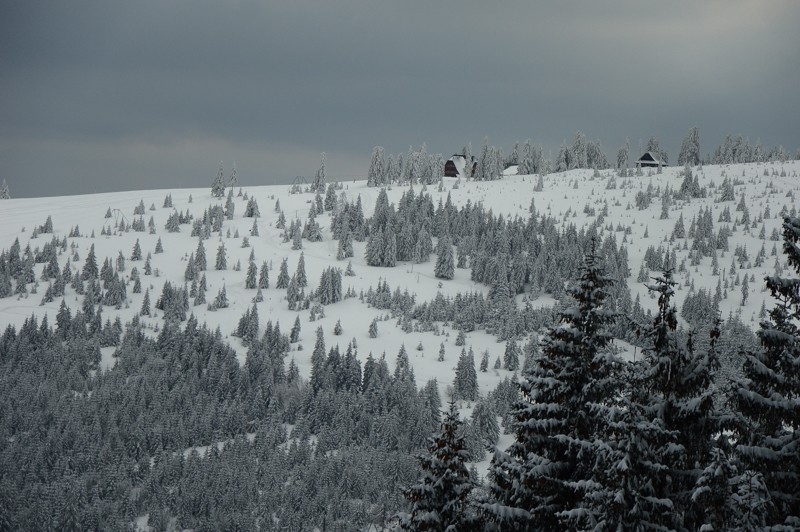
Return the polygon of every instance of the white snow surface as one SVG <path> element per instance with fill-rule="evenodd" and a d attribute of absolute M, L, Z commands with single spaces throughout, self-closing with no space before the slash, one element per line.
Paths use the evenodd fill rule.
<path fill-rule="evenodd" d="M 741 289 L 737 286 L 720 305 L 723 316 L 741 311 L 743 321 L 756 328 L 762 300 L 769 307 L 773 304 L 764 288 L 763 277 L 774 273 L 775 257 L 768 255 L 774 243 L 778 246 L 778 259 L 785 265 L 780 243 L 768 240 L 774 228 L 781 229 L 780 209 L 792 209 L 800 189 L 800 161 L 693 167 L 709 197 L 672 205 L 668 220 L 660 220 L 661 201 L 656 197 L 647 210 L 636 209 L 634 195 L 652 182 L 653 187 L 680 189 L 682 168 L 671 167 L 642 177 L 616 178 L 617 189 L 605 188 L 614 171 L 608 169 L 595 178 L 592 170 L 576 170 L 544 176 L 544 191 L 532 191 L 538 176 L 509 176 L 493 182 L 460 181 L 454 190 L 456 179 L 444 178 L 442 193 L 434 185 L 427 188 L 435 205 L 449 193 L 455 206 L 480 202 L 497 215 L 528 217 L 532 198 L 538 212 L 582 228 L 596 219 L 583 213 L 586 204 L 600 212 L 607 201 L 608 213 L 603 227 L 632 227 L 627 239 L 632 297 L 640 294 L 643 308 L 656 308 L 645 287 L 635 280 L 647 246 L 668 245 L 672 229 L 682 211 L 687 232 L 693 216 L 708 206 L 712 208 L 715 232 L 719 231 L 718 215 L 727 205 L 734 219 L 742 214 L 734 210 L 743 192 L 752 220 L 758 220 L 768 205 L 772 215 L 765 220 L 767 259 L 762 267 L 742 270 L 755 277 L 746 307 L 740 306 Z M 80 260 L 71 263 L 73 270 L 82 268 L 91 243 L 95 245 L 98 265 L 122 252 L 126 259 L 125 278 L 135 266 L 142 275 L 144 262 L 129 260 L 136 239 L 140 240 L 143 256 L 152 253 L 153 276 L 142 276 L 142 294 L 134 294 L 128 285 L 128 306 L 119 310 L 103 307 L 104 319 L 119 316 L 125 324 L 140 310 L 145 289 L 149 287 L 152 306 L 159 297 L 165 280 L 181 286 L 188 256 L 197 249 L 198 238 L 190 236 L 191 225 L 181 225 L 179 233 L 168 233 L 164 227 L 170 212 L 189 210 L 196 219 L 212 204 L 224 204 L 224 199 L 211 198 L 210 185 L 194 189 L 152 190 L 0 201 L 0 249 L 8 249 L 18 237 L 22 249 L 41 247 L 52 238 L 48 233 L 31 240 L 34 227 L 44 224 L 48 215 L 52 216 L 55 237 L 65 237 L 76 224 L 83 236 L 68 239 L 68 251 L 59 256 L 60 269 L 71 256 L 74 245 Z M 284 291 L 273 288 L 282 258 L 288 257 L 290 275 L 294 273 L 301 251 L 291 249 L 291 242 L 283 243 L 276 223 L 275 200 L 279 200 L 288 221 L 296 217 L 305 223 L 313 193 L 290 194 L 287 186 L 242 186 L 243 192 L 257 200 L 262 217 L 258 219 L 260 236 L 250 238 L 250 248 L 241 248 L 242 237 L 249 235 L 254 219 L 243 217 L 246 201 L 235 196 L 235 218 L 224 223 L 223 233 L 239 231 L 240 238 L 215 235 L 204 242 L 209 266 L 207 300 L 211 301 L 224 284 L 231 307 L 213 312 L 202 306 L 191 308 L 199 322 L 220 328 L 243 364 L 246 350 L 238 338 L 230 336 L 243 312 L 250 307 L 256 291 L 243 288 L 251 249 L 258 267 L 264 259 L 270 264 L 270 288 L 263 291 L 264 301 L 258 304 L 260 324 L 280 322 L 282 332 L 288 333 L 298 313 L 288 309 Z M 384 351 L 391 368 L 401 344 L 405 344 L 420 388 L 429 378 L 437 378 L 444 402 L 461 348 L 454 345 L 457 332 L 444 325 L 443 334 L 402 332 L 394 320 L 380 321 L 378 338 L 370 339 L 367 332 L 371 320 L 388 314 L 371 308 L 354 297 L 325 307 L 325 317 L 310 323 L 308 310 L 299 312 L 302 331 L 288 358 L 295 358 L 303 378 L 309 377 L 316 327 L 323 326 L 327 348 L 337 343 L 343 351 L 354 337 L 362 364 L 371 351 L 378 358 Z M 358 294 L 386 278 L 392 291 L 408 289 L 420 302 L 432 299 L 440 291 L 446 296 L 477 290 L 488 294 L 488 287 L 472 282 L 468 269 L 457 269 L 453 281 L 434 278 L 434 260 L 423 264 L 400 263 L 394 268 L 367 267 L 364 257 L 365 243 L 354 242 L 353 277 L 343 277 L 343 293 L 351 286 Z M 40 283 L 38 294 L 0 299 L 0 328 L 12 324 L 18 328 L 32 314 L 54 321 L 61 299 L 39 306 L 47 283 Z M 316 288 L 323 269 L 332 265 L 344 269 L 348 261 L 336 261 L 337 244 L 329 232 L 330 214 L 318 216 L 325 240 L 317 243 L 303 242 L 309 293 Z M 676 302 L 680 306 L 691 281 L 699 288 L 715 289 L 718 278 L 711 275 L 710 259 L 705 258 L 699 266 L 677 274 Z M 104 218 L 107 209 L 119 209 L 130 224 L 140 200 L 145 204 L 145 224 L 153 215 L 158 234 L 135 231 L 116 233 L 113 220 Z M 759 222 L 756 228 L 739 227 L 730 240 L 730 251 L 719 257 L 720 270 L 728 271 L 735 246 L 745 245 L 752 261 L 762 245 Z M 505 346 L 481 330 L 467 334 L 466 347 L 473 346 L 477 365 L 485 348 L 489 350 L 490 369 Z M 370 216 L 380 189 L 367 187 L 364 181 L 345 182 L 342 192 L 353 202 L 360 194 L 365 216 Z M 743 182 L 735 187 L 736 201 L 715 202 L 715 193 L 726 176 Z M 477 376 L 483 396 L 510 372 L 492 369 Z M 213 268 L 219 242 L 226 244 L 228 269 L 216 272 Z M 82 300 L 68 285 L 64 299 L 74 312 Z M 390 202 L 397 203 L 407 187 L 395 185 L 387 190 Z M 113 367 L 113 348 L 102 349 L 102 370 Z M 159 316 L 141 319 L 152 331 L 163 320 Z M 669 246 L 677 249 L 679 263 L 687 254 L 681 241 Z M 440 344 L 446 345 L 445 362 L 436 361 Z M 168 192 L 172 196 L 174 209 L 161 207 Z M 159 236 L 163 241 L 164 254 L 153 253 Z M 341 320 L 343 335 L 333 336 L 335 321 Z M 632 346 L 620 345 L 627 359 L 633 358 Z M 552 298 L 545 296 L 533 304 L 552 305 Z M 112 228 L 113 236 L 100 236 L 103 226 Z M 615 232 L 618 244 L 623 242 L 623 232 Z M 42 273 L 41 263 L 35 269 L 37 277 Z M 231 269 L 240 261 L 241 271 Z"/>

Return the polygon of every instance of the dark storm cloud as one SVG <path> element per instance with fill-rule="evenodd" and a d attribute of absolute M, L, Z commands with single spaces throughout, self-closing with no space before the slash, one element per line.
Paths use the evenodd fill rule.
<path fill-rule="evenodd" d="M 324 2 L 166 1 L 152 2 L 6 2 L 0 9 L 0 170 L 16 196 L 133 188 L 205 186 L 214 175 L 219 160 L 236 161 L 244 182 L 266 183 L 314 173 L 322 150 L 328 153 L 328 173 L 338 177 L 364 175 L 372 145 L 381 144 L 393 153 L 427 141 L 428 151 L 448 153 L 471 141 L 476 150 L 485 135 L 508 151 L 512 142 L 530 137 L 554 150 L 578 130 L 601 140 L 610 158 L 627 135 L 634 145 L 654 134 L 674 153 L 689 126 L 699 125 L 704 151 L 711 151 L 726 133 L 739 133 L 793 150 L 800 146 L 800 66 L 799 10 L 795 2 L 556 2 L 533 5 L 529 2 L 384 2 L 364 1 Z"/>

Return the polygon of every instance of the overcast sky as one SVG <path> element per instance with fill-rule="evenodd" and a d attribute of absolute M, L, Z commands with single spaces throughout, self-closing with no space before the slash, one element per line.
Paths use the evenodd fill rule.
<path fill-rule="evenodd" d="M 52 195 L 113 190 L 209 186 L 222 160 L 227 176 L 235 160 L 241 184 L 285 183 L 298 175 L 312 176 L 319 165 L 319 153 L 327 152 L 327 174 L 336 179 L 365 177 L 373 145 L 381 145 L 394 154 L 425 142 L 429 152 L 449 155 L 470 141 L 476 151 L 485 137 L 508 153 L 515 140 L 532 139 L 554 153 L 580 129 L 591 139 L 600 139 L 610 160 L 627 136 L 635 150 L 653 134 L 675 159 L 682 138 L 692 125 L 700 128 L 702 153 L 710 153 L 727 133 L 743 134 L 768 146 L 782 144 L 793 153 L 800 145 L 800 1 L 640 1 L 444 1 L 233 1 L 171 0 L 123 2 L 10 0 L 0 3 L 0 179 L 7 179 L 13 197 Z"/>

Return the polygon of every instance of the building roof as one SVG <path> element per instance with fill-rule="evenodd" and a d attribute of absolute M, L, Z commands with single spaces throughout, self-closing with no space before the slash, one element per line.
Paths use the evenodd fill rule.
<path fill-rule="evenodd" d="M 659 157 L 652 152 L 648 151 L 639 158 L 636 162 L 652 162 L 660 164 L 665 164 Z"/>

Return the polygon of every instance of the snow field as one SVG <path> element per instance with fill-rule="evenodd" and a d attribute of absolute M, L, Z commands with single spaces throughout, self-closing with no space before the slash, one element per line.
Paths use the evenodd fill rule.
<path fill-rule="evenodd" d="M 680 189 L 683 168 L 670 167 L 657 174 L 621 178 L 609 169 L 596 178 L 591 170 L 576 170 L 544 176 L 544 191 L 533 192 L 536 176 L 506 176 L 502 181 L 466 182 L 444 177 L 441 193 L 433 186 L 426 187 L 435 205 L 449 194 L 455 207 L 479 202 L 496 215 L 528 217 L 532 199 L 538 214 L 555 217 L 562 225 L 575 224 L 579 231 L 598 218 L 583 211 L 587 205 L 599 213 L 609 207 L 602 226 L 613 226 L 618 244 L 625 238 L 631 272 L 628 282 L 634 299 L 638 293 L 645 310 L 656 307 L 644 285 L 635 279 L 648 246 L 676 248 L 678 264 L 688 256 L 683 240 L 670 242 L 671 232 L 681 212 L 687 233 L 693 217 L 710 206 L 716 234 L 722 226 L 717 217 L 728 206 L 734 219 L 742 214 L 734 210 L 743 193 L 752 220 L 758 220 L 768 206 L 772 215 L 750 229 L 740 226 L 730 239 L 728 252 L 718 255 L 721 274 L 727 277 L 734 248 L 745 245 L 752 263 L 763 242 L 768 254 L 765 264 L 740 271 L 754 277 L 746 307 L 741 307 L 741 287 L 734 287 L 720 304 L 723 317 L 740 311 L 744 322 L 755 328 L 760 304 L 772 305 L 761 280 L 774 272 L 775 257 L 768 256 L 773 244 L 778 246 L 778 260 L 783 260 L 779 243 L 768 238 L 783 223 L 778 212 L 797 208 L 800 162 L 760 163 L 692 168 L 708 197 L 672 204 L 667 220 L 660 219 L 662 201 L 656 196 L 646 210 L 636 209 L 634 195 L 652 183 L 653 189 Z M 211 198 L 209 187 L 193 189 L 133 191 L 54 198 L 14 199 L 0 202 L 0 249 L 8 249 L 17 237 L 23 249 L 41 247 L 52 238 L 48 233 L 32 239 L 33 229 L 52 215 L 55 237 L 65 237 L 74 225 L 80 228 L 81 237 L 68 239 L 68 251 L 59 256 L 59 268 L 76 251 L 80 259 L 70 264 L 73 270 L 81 268 L 92 243 L 99 263 L 122 252 L 126 259 L 126 280 L 134 266 L 140 271 L 143 293 L 134 295 L 128 286 L 127 306 L 118 310 L 103 306 L 104 319 L 119 316 L 124 324 L 140 311 L 145 289 L 149 289 L 152 308 L 160 295 L 165 280 L 182 287 L 188 256 L 197 249 L 198 238 L 190 236 L 191 225 L 182 225 L 178 233 L 168 233 L 164 226 L 172 211 L 188 211 L 197 219 L 209 205 L 224 204 L 224 198 Z M 234 195 L 235 219 L 225 220 L 221 237 L 214 233 L 204 244 L 208 263 L 206 300 L 211 301 L 224 285 L 231 306 L 211 312 L 203 305 L 191 308 L 199 322 L 220 328 L 243 364 L 247 351 L 239 339 L 230 336 L 243 312 L 251 306 L 256 290 L 244 289 L 249 254 L 254 250 L 256 267 L 266 260 L 270 267 L 270 288 L 263 291 L 264 301 L 257 304 L 262 331 L 269 319 L 287 334 L 299 312 L 288 310 L 284 291 L 274 288 L 281 260 L 286 256 L 291 277 L 303 252 L 308 280 L 307 294 L 317 287 L 322 270 L 332 265 L 344 270 L 348 261 L 336 261 L 337 242 L 329 234 L 330 212 L 317 217 L 325 240 L 317 243 L 303 242 L 303 250 L 291 250 L 291 242 L 283 243 L 274 208 L 277 199 L 289 222 L 295 218 L 305 222 L 314 196 L 309 193 L 290 194 L 287 186 L 246 186 L 241 189 L 257 201 L 262 217 L 257 220 L 260 236 L 250 236 L 253 219 L 243 217 L 246 201 Z M 444 402 L 461 348 L 455 345 L 456 331 L 442 325 L 440 334 L 401 331 L 392 318 L 378 323 L 379 336 L 370 339 L 366 331 L 373 318 L 383 319 L 389 312 L 370 308 L 355 297 L 324 307 L 325 316 L 311 323 L 308 310 L 300 311 L 301 334 L 288 358 L 294 358 L 304 379 L 309 377 L 316 328 L 323 327 L 327 349 L 338 343 L 342 351 L 354 338 L 362 365 L 370 352 L 377 358 L 384 353 L 391 368 L 400 346 L 405 345 L 419 386 L 436 377 Z M 409 290 L 419 303 L 433 299 L 440 290 L 446 296 L 473 291 L 488 293 L 488 287 L 471 281 L 469 269 L 457 269 L 453 280 L 439 280 L 433 274 L 435 258 L 424 264 L 400 263 L 394 268 L 367 267 L 364 256 L 366 242 L 354 242 L 353 277 L 343 277 L 343 294 L 351 288 L 358 294 L 386 279 L 391 289 Z M 39 306 L 47 283 L 40 283 L 38 294 L 0 299 L 0 326 L 18 326 L 31 314 L 54 318 L 61 299 Z M 477 365 L 484 350 L 489 352 L 489 372 L 477 374 L 482 396 L 511 372 L 491 369 L 506 345 L 481 330 L 467 334 L 466 348 L 472 347 Z M 676 303 L 680 306 L 691 282 L 714 293 L 718 278 L 711 274 L 711 258 L 704 258 L 699 266 L 677 273 Z M 380 188 L 367 187 L 365 182 L 345 182 L 339 192 L 352 202 L 360 194 L 365 216 L 370 216 Z M 152 216 L 158 233 L 115 231 L 114 220 L 134 221 L 133 209 L 142 201 L 145 206 L 144 223 Z M 152 252 L 153 276 L 143 276 L 144 261 L 130 261 L 130 254 L 138 238 L 144 256 Z M 736 201 L 714 202 L 724 178 L 740 181 L 735 187 Z M 226 245 L 228 270 L 213 270 L 219 244 Z M 65 301 L 74 310 L 80 307 L 82 298 L 67 286 Z M 397 203 L 407 186 L 393 186 L 387 191 L 390 202 Z M 155 317 L 141 319 L 154 334 L 162 322 L 160 310 Z M 112 350 L 104 348 L 102 367 L 107 370 L 113 363 Z M 555 301 L 545 293 L 533 305 L 550 305 Z M 440 343 L 446 347 L 444 363 L 437 360 Z M 166 194 L 172 195 L 173 208 L 162 208 Z M 336 321 L 341 320 L 342 336 L 332 335 Z M 165 250 L 161 255 L 153 253 L 159 237 Z M 632 346 L 622 345 L 626 358 L 632 358 Z M 630 235 L 615 231 L 620 226 L 632 230 Z M 111 227 L 111 236 L 100 235 L 103 227 Z M 614 178 L 617 188 L 607 189 L 608 180 Z M 763 222 L 767 240 L 758 237 Z M 250 247 L 242 248 L 243 237 L 249 237 Z M 43 265 L 37 264 L 34 271 L 39 277 Z M 109 208 L 113 211 L 110 220 L 103 217 Z M 242 271 L 232 270 L 238 261 Z"/>

